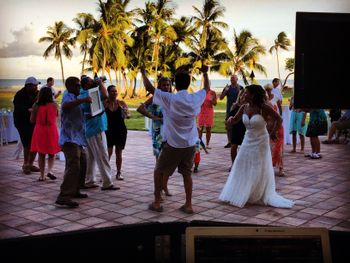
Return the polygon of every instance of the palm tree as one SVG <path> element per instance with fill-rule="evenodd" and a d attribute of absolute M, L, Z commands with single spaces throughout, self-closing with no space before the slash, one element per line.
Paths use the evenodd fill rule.
<path fill-rule="evenodd" d="M 147 2 L 145 4 L 145 9 L 138 9 L 137 13 L 138 13 L 141 18 L 145 28 L 146 29 L 152 44 L 152 67 L 154 70 L 155 77 L 154 78 L 155 86 L 157 86 L 158 71 L 159 63 L 159 55 L 161 46 L 171 45 L 177 38 L 176 33 L 172 26 L 167 23 L 173 20 L 173 16 L 175 12 L 174 8 L 170 6 L 172 0 L 157 0 L 157 3 Z"/>
<path fill-rule="evenodd" d="M 264 66 L 258 63 L 260 55 L 264 55 L 266 51 L 265 47 L 260 44 L 258 39 L 254 38 L 251 32 L 244 30 L 237 35 L 234 29 L 234 39 L 232 48 L 227 48 L 225 52 L 226 57 L 221 57 L 222 61 L 219 68 L 219 73 L 225 76 L 232 74 L 237 74 L 241 76 L 243 80 L 246 85 L 248 84 L 247 78 L 249 78 L 251 74 L 250 72 L 254 70 L 262 73 L 266 75 L 266 70 Z"/>
<path fill-rule="evenodd" d="M 133 42 L 131 38 L 126 32 L 131 29 L 132 25 L 131 20 L 131 14 L 125 11 L 125 9 L 130 0 L 109 0 L 105 3 L 100 0 L 98 4 L 100 16 L 97 22 L 90 33 L 93 37 L 90 53 L 92 63 L 92 67 L 95 72 L 102 68 L 102 74 L 104 74 L 108 66 L 116 70 L 120 70 L 120 68 L 126 64 L 125 59 L 125 45 L 132 45 Z"/>
<path fill-rule="evenodd" d="M 88 52 L 92 45 L 92 31 L 94 26 L 97 22 L 93 16 L 92 14 L 86 13 L 78 13 L 76 18 L 72 19 L 78 26 L 78 30 L 76 30 L 77 36 L 76 35 L 76 39 L 80 44 L 80 51 L 84 54 L 83 57 L 81 74 L 83 75 L 85 70 L 84 68 L 86 61 L 86 59 Z"/>
<path fill-rule="evenodd" d="M 132 39 L 133 37 L 134 45 L 126 48 L 126 53 L 128 65 L 127 64 L 128 72 L 128 76 L 130 80 L 134 80 L 134 85 L 132 93 L 131 98 L 137 95 L 136 93 L 137 75 L 139 71 L 141 66 L 143 65 L 145 61 L 151 60 L 150 52 L 151 48 L 147 48 L 151 46 L 150 39 L 147 34 L 146 25 L 135 28 L 131 34 Z M 142 79 L 139 84 L 142 85 Z M 142 90 L 140 86 L 139 92 Z"/>
<path fill-rule="evenodd" d="M 45 51 L 43 55 L 45 59 L 54 51 L 54 57 L 60 60 L 62 79 L 63 83 L 65 82 L 63 64 L 62 57 L 62 53 L 66 58 L 70 59 L 72 56 L 72 50 L 70 49 L 71 45 L 73 48 L 75 44 L 75 37 L 69 37 L 73 34 L 74 30 L 66 26 L 63 21 L 55 22 L 54 26 L 49 26 L 47 32 L 47 36 L 41 37 L 38 42 L 50 42 L 50 44 Z"/>
<path fill-rule="evenodd" d="M 284 87 L 289 77 L 293 74 L 294 74 L 294 68 L 295 62 L 294 58 L 287 58 L 285 61 L 286 65 L 285 63 L 285 69 L 289 72 L 285 79 L 283 84 L 282 87 Z"/>
<path fill-rule="evenodd" d="M 279 79 L 281 78 L 280 75 L 279 64 L 279 60 L 278 49 L 280 48 L 284 50 L 288 50 L 288 47 L 291 46 L 291 42 L 289 38 L 288 40 L 286 33 L 284 32 L 280 32 L 277 37 L 274 41 L 274 45 L 270 47 L 269 51 L 272 55 L 272 53 L 275 49 L 277 60 L 277 67 Z"/>
<path fill-rule="evenodd" d="M 194 22 L 194 26 L 199 30 L 200 34 L 200 40 L 199 42 L 200 48 L 205 48 L 207 40 L 207 36 L 211 30 L 215 34 L 221 35 L 220 27 L 222 29 L 227 29 L 228 25 L 221 21 L 216 21 L 224 15 L 225 8 L 221 6 L 217 0 L 205 0 L 204 4 L 201 10 L 195 6 L 193 7 L 198 16 L 192 16 L 191 20 Z"/>
<path fill-rule="evenodd" d="M 190 57 L 192 57 L 194 67 L 192 68 L 194 73 L 199 73 L 198 70 L 202 67 L 202 63 L 212 67 L 216 64 L 216 59 L 225 47 L 226 42 L 222 35 L 221 29 L 227 29 L 228 25 L 222 21 L 218 21 L 224 14 L 225 8 L 219 4 L 219 1 L 215 0 L 205 0 L 203 5 L 201 9 L 200 9 L 195 6 L 193 6 L 196 15 L 192 16 L 191 19 L 195 28 L 197 29 L 197 33 L 192 35 L 192 43 L 190 43 L 190 47 L 193 53 L 190 53 Z"/>

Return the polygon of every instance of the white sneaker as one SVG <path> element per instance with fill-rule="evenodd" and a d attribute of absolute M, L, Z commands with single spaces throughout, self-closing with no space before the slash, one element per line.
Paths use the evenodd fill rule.
<path fill-rule="evenodd" d="M 316 153 L 312 153 L 310 157 L 312 159 L 319 159 L 322 157 L 320 155 Z"/>

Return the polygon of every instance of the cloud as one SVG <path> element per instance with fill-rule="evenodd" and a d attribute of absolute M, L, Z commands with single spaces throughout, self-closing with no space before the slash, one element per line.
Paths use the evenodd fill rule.
<path fill-rule="evenodd" d="M 14 41 L 10 43 L 2 43 L 0 50 L 0 58 L 20 57 L 24 57 L 34 55 L 42 56 L 45 49 L 45 44 L 39 44 L 37 39 L 34 38 L 34 33 L 31 27 L 26 26 L 16 31 L 11 31 L 14 37 Z"/>

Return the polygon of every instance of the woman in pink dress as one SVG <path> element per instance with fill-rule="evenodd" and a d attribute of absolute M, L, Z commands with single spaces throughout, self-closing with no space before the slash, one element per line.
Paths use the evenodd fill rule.
<path fill-rule="evenodd" d="M 52 172 L 54 161 L 54 155 L 60 151 L 60 147 L 58 143 L 58 132 L 56 124 L 57 111 L 57 104 L 53 100 L 52 92 L 50 88 L 45 87 L 40 90 L 38 100 L 33 106 L 33 110 L 31 114 L 31 122 L 36 124 L 33 133 L 31 145 L 31 151 L 39 153 L 39 162 L 40 174 L 39 181 L 43 181 L 48 177 L 52 180 L 56 179 Z M 45 177 L 45 158 L 47 153 L 48 155 L 48 172 Z"/>
<path fill-rule="evenodd" d="M 217 97 L 215 92 L 211 90 L 207 91 L 207 92 L 205 100 L 201 107 L 201 111 L 198 117 L 199 135 L 200 138 L 202 138 L 204 127 L 206 127 L 206 148 L 210 150 L 209 144 L 211 136 L 211 130 L 213 126 L 214 112 L 214 107 L 217 103 Z"/>

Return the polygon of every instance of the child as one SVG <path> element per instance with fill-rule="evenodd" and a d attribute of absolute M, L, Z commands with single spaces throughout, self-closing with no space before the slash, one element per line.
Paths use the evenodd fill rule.
<path fill-rule="evenodd" d="M 196 173 L 198 172 L 198 168 L 200 161 L 200 148 L 201 146 L 203 150 L 204 148 L 205 153 L 208 154 L 208 152 L 201 138 L 200 137 L 196 143 L 196 152 L 194 158 L 194 164 L 195 166 L 193 172 Z"/>

